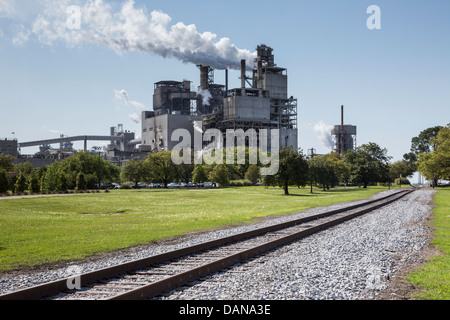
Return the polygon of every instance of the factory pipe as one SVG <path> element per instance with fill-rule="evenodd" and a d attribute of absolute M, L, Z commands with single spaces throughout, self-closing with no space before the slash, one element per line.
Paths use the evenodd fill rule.
<path fill-rule="evenodd" d="M 241 83 L 242 95 L 245 95 L 245 90 L 246 72 L 246 60 L 242 59 L 244 60 L 241 60 Z"/>
<path fill-rule="evenodd" d="M 257 70 L 258 75 L 257 76 L 258 85 L 258 89 L 262 89 L 263 88 L 262 84 L 263 72 L 262 73 L 263 68 L 262 63 L 262 61 L 259 57 L 258 61 Z"/>
<path fill-rule="evenodd" d="M 207 90 L 208 88 L 208 79 L 209 67 L 207 66 L 202 66 L 201 64 L 200 69 L 200 86 L 201 90 Z"/>
<path fill-rule="evenodd" d="M 225 92 L 225 96 L 228 96 L 229 84 L 229 76 L 228 72 L 229 72 L 227 68 L 225 71 L 225 87 L 226 85 Z"/>

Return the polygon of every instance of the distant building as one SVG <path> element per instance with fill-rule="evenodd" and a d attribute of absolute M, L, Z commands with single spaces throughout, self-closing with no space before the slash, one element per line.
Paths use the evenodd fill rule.
<path fill-rule="evenodd" d="M 194 122 L 201 122 L 201 130 L 218 129 L 224 134 L 224 141 L 226 141 L 226 131 L 240 129 L 246 130 L 278 129 L 280 133 L 280 147 L 292 146 L 294 150 L 298 148 L 297 112 L 297 100 L 288 96 L 288 82 L 287 69 L 278 67 L 274 62 L 273 48 L 260 44 L 257 48 L 257 55 L 253 63 L 252 76 L 246 76 L 248 66 L 245 60 L 241 60 L 241 87 L 228 90 L 228 70 L 226 70 L 226 85 L 214 84 L 214 71 L 210 66 L 198 65 L 200 72 L 200 86 L 196 92 L 191 91 L 191 82 L 162 81 L 155 84 L 153 102 L 153 111 L 144 111 L 142 115 L 142 144 L 139 150 L 152 152 L 163 151 L 170 151 L 179 143 L 170 141 L 173 132 L 178 129 L 186 129 L 194 136 Z"/>
<path fill-rule="evenodd" d="M 335 148 L 334 151 L 342 155 L 344 153 L 348 151 L 352 151 L 356 150 L 357 144 L 357 127 L 352 125 L 344 125 L 344 106 L 341 106 L 341 124 L 334 127 L 331 133 L 333 140 L 335 144 Z"/>
<path fill-rule="evenodd" d="M 342 154 L 348 151 L 354 151 L 356 148 L 357 127 L 350 125 L 343 125 L 345 126 L 336 125 L 332 131 L 332 136 L 334 137 L 335 145 L 335 152 Z"/>
<path fill-rule="evenodd" d="M 15 158 L 17 158 L 19 156 L 18 147 L 18 141 L 15 139 L 11 140 L 5 139 L 4 140 L 0 140 L 0 153 L 13 156 Z"/>
<path fill-rule="evenodd" d="M 162 81 L 155 84 L 153 100 L 153 107 L 154 111 L 144 111 L 142 114 L 142 134 L 140 150 L 143 152 L 152 152 L 171 151 L 179 142 L 171 142 L 172 133 L 178 129 L 187 129 L 193 138 L 194 134 L 194 121 L 202 121 L 202 117 L 197 115 L 199 110 L 202 109 L 202 96 L 195 92 L 191 91 L 191 81 L 178 82 L 174 81 Z"/>

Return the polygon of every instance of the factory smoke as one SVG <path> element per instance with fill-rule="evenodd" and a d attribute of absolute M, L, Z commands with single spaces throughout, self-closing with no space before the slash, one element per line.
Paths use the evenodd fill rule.
<path fill-rule="evenodd" d="M 314 127 L 314 131 L 319 134 L 318 138 L 322 141 L 325 146 L 330 149 L 334 149 L 334 143 L 332 137 L 331 132 L 334 127 L 330 125 L 325 124 L 323 121 L 319 121 Z"/>
<path fill-rule="evenodd" d="M 212 96 L 209 90 L 205 90 L 199 89 L 197 92 L 198 95 L 202 96 L 202 104 L 205 106 L 209 106 L 210 104 L 210 100 L 212 97 Z"/>
<path fill-rule="evenodd" d="M 164 12 L 155 10 L 148 14 L 144 8 L 136 8 L 134 0 L 128 0 L 122 3 L 119 8 L 100 0 L 81 1 L 77 0 L 45 0 L 45 7 L 33 23 L 30 32 L 42 43 L 51 46 L 59 42 L 65 43 L 70 47 L 91 44 L 104 46 L 120 54 L 129 51 L 141 52 L 168 58 L 175 58 L 183 62 L 188 63 L 208 65 L 215 69 L 239 69 L 241 59 L 245 59 L 251 68 L 255 54 L 245 49 L 239 49 L 227 38 L 218 39 L 216 34 L 209 32 L 200 33 L 194 24 L 187 25 L 182 22 L 172 23 L 172 18 Z M 68 9 L 78 4 L 79 14 L 73 19 Z M 79 21 L 78 27 L 68 29 L 68 23 L 72 23 L 78 16 Z M 27 34 L 26 30 L 22 30 L 23 34 Z"/>
<path fill-rule="evenodd" d="M 114 90 L 115 95 L 115 99 L 119 101 L 123 101 L 128 107 L 132 108 L 134 112 L 133 113 L 129 115 L 130 119 L 137 124 L 141 122 L 141 114 L 146 108 L 147 107 L 143 104 L 135 101 L 130 100 L 128 93 L 124 90 Z"/>

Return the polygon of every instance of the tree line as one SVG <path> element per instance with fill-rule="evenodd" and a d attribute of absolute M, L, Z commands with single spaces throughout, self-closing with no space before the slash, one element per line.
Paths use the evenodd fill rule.
<path fill-rule="evenodd" d="M 307 158 L 301 151 L 290 148 L 280 149 L 277 174 L 270 176 L 260 176 L 260 169 L 263 165 L 259 162 L 255 164 L 249 164 L 249 148 L 245 149 L 246 160 L 244 164 L 238 164 L 238 152 L 235 148 L 235 164 L 194 165 L 193 158 L 191 164 L 173 164 L 171 151 L 149 154 L 145 160 L 128 161 L 124 167 L 120 168 L 96 155 L 81 152 L 60 162 L 41 168 L 36 169 L 29 163 L 13 164 L 14 158 L 0 153 L 0 193 L 11 191 L 17 193 L 28 191 L 32 193 L 95 189 L 103 182 L 159 183 L 166 189 L 171 182 L 199 183 L 212 182 L 220 186 L 229 186 L 233 180 L 247 180 L 254 184 L 260 182 L 264 185 L 280 187 L 289 195 L 289 186 L 305 187 L 309 184 L 312 193 L 314 185 L 326 190 L 341 185 L 356 185 L 366 188 L 371 184 L 382 183 L 390 186 L 393 183 L 409 183 L 408 178 L 418 171 L 436 186 L 438 179 L 450 179 L 450 124 L 446 127 L 435 127 L 427 129 L 412 139 L 411 151 L 403 156 L 403 160 L 392 163 L 387 150 L 374 143 L 364 144 L 354 150 L 343 154 L 333 153 Z"/>
<path fill-rule="evenodd" d="M 31 193 L 54 192 L 64 192 L 69 190 L 82 191 L 97 188 L 100 181 L 107 182 L 114 181 L 118 181 L 120 176 L 120 168 L 113 164 L 100 158 L 99 156 L 92 155 L 85 152 L 81 152 L 64 160 L 41 168 L 33 168 L 32 164 L 28 162 L 14 165 L 14 157 L 2 154 L 0 154 L 0 194 L 10 191 L 14 193 L 23 193 L 27 191 Z"/>
<path fill-rule="evenodd" d="M 445 126 L 438 126 L 429 128 L 422 131 L 418 136 L 413 138 L 411 144 L 411 151 L 403 156 L 405 161 L 409 163 L 429 181 L 433 187 L 437 186 L 439 180 L 450 180 L 450 123 Z"/>

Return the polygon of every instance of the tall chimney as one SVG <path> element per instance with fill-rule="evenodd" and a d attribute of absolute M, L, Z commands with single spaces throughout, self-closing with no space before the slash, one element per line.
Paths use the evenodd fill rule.
<path fill-rule="evenodd" d="M 245 89 L 246 72 L 246 60 L 241 60 L 241 87 L 244 91 Z"/>
<path fill-rule="evenodd" d="M 209 67 L 200 65 L 199 67 L 200 69 L 200 89 L 203 90 L 207 90 L 208 88 L 208 79 Z"/>
<path fill-rule="evenodd" d="M 228 95 L 229 85 L 229 72 L 227 68 L 225 71 L 225 91 L 226 89 L 225 93 L 226 97 Z"/>
<path fill-rule="evenodd" d="M 263 80 L 263 73 L 262 60 L 259 58 L 258 57 L 257 72 L 258 89 L 262 89 L 263 87 L 262 78 Z"/>

